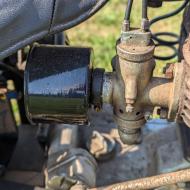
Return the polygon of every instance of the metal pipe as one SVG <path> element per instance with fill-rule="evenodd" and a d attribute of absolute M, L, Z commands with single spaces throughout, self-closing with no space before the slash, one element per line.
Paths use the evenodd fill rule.
<path fill-rule="evenodd" d="M 173 84 L 173 81 L 169 79 L 166 78 L 154 77 L 149 84 L 145 90 L 144 93 L 141 97 L 141 98 L 140 102 L 145 106 L 160 106 L 164 108 L 168 108 L 170 102 L 171 96 L 170 96 Z"/>
<path fill-rule="evenodd" d="M 190 169 L 186 169 L 180 171 L 164 174 L 159 175 L 150 177 L 144 178 L 139 179 L 126 182 L 124 182 L 112 185 L 106 187 L 102 187 L 90 189 L 91 190 L 142 190 L 153 189 L 162 186 L 174 184 L 183 182 L 187 182 L 190 181 Z"/>

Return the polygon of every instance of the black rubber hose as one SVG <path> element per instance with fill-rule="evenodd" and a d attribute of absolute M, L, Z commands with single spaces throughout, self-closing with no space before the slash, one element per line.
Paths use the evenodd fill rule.
<path fill-rule="evenodd" d="M 142 19 L 148 19 L 148 11 L 147 13 L 148 9 L 148 0 L 143 0 L 142 3 Z"/>
<path fill-rule="evenodd" d="M 165 45 L 169 45 L 167 46 L 171 45 L 171 46 L 175 45 L 179 43 L 179 36 L 177 34 L 169 32 L 159 32 L 154 34 L 153 33 L 152 38 L 158 42 L 160 44 Z M 175 39 L 171 41 L 172 40 L 164 40 L 160 38 L 157 38 L 160 36 L 168 36 L 174 38 L 175 38 Z M 156 35 L 156 40 L 155 38 Z"/>
<path fill-rule="evenodd" d="M 20 71 L 13 67 L 8 65 L 9 64 L 3 63 L 5 62 L 0 61 L 0 68 L 7 70 L 15 74 L 21 78 L 23 79 L 23 75 Z"/>
<path fill-rule="evenodd" d="M 130 19 L 131 12 L 133 3 L 133 0 L 128 0 L 127 8 L 126 9 L 125 16 L 124 20 L 129 21 Z"/>
<path fill-rule="evenodd" d="M 166 56 L 162 56 L 154 55 L 154 58 L 160 60 L 164 61 L 172 59 L 176 57 L 178 51 L 176 47 L 174 46 L 170 46 L 161 44 L 157 44 L 156 47 L 158 47 L 162 46 L 170 49 L 174 52 L 170 55 Z"/>
<path fill-rule="evenodd" d="M 177 50 L 175 46 L 175 45 L 179 43 L 179 36 L 177 34 L 170 32 L 158 32 L 160 33 L 156 33 L 152 34 L 152 38 L 157 42 L 157 46 L 165 46 L 172 49 L 172 50 L 176 53 L 168 56 L 156 56 L 155 54 L 155 58 L 161 60 L 168 60 L 174 58 L 177 54 Z M 177 15 L 179 13 L 186 7 L 190 0 L 185 0 L 180 7 L 173 11 L 164 15 L 160 16 L 155 18 L 150 21 L 150 26 L 151 26 L 157 22 L 161 20 L 166 19 L 173 16 Z M 175 40 L 171 41 L 161 39 L 159 36 L 169 36 L 175 38 Z"/>
<path fill-rule="evenodd" d="M 174 16 L 182 11 L 187 5 L 189 1 L 190 0 L 185 0 L 184 2 L 180 7 L 173 11 L 164 15 L 160 16 L 155 18 L 150 21 L 150 25 L 153 25 L 154 23 L 167 18 Z"/>

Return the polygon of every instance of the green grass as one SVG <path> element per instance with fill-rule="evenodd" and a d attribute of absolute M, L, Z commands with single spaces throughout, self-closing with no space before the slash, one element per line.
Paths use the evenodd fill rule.
<path fill-rule="evenodd" d="M 112 0 L 101 10 L 97 14 L 87 21 L 72 29 L 68 31 L 68 34 L 72 45 L 87 46 L 93 47 L 95 56 L 94 67 L 104 67 L 107 71 L 111 71 L 111 60 L 115 53 L 115 44 L 120 35 L 121 24 L 123 19 L 126 6 L 128 0 Z M 159 22 L 152 26 L 151 30 L 154 32 L 159 32 L 163 31 L 174 32 L 179 33 L 182 13 L 176 16 Z M 157 16 L 162 15 L 177 8 L 182 2 L 166 2 L 162 8 L 155 9 L 149 8 L 149 18 L 151 19 Z M 141 1 L 135 0 L 131 18 L 132 26 L 136 26 L 136 27 L 140 26 L 141 8 Z M 161 75 L 163 66 L 167 62 L 157 61 L 157 66 L 155 70 L 155 75 Z M 156 50 L 156 52 L 163 55 L 167 55 L 171 51 L 165 48 L 163 49 Z M 169 61 L 172 62 L 176 61 L 176 59 Z"/>

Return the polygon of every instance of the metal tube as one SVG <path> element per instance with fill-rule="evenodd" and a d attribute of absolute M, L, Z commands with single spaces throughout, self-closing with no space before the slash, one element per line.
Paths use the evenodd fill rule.
<path fill-rule="evenodd" d="M 190 169 L 185 169 L 185 170 L 164 174 L 159 175 L 150 177 L 144 178 L 139 179 L 126 182 L 119 183 L 114 185 L 112 185 L 105 187 L 94 188 L 90 190 L 142 190 L 153 189 L 162 186 L 173 184 L 190 181 Z"/>
<path fill-rule="evenodd" d="M 141 98 L 140 102 L 145 106 L 160 106 L 164 108 L 168 108 L 168 107 L 170 103 L 171 96 L 170 96 L 173 84 L 173 81 L 169 79 L 164 78 L 154 77 L 149 84 L 145 90 L 144 94 L 141 97 Z"/>

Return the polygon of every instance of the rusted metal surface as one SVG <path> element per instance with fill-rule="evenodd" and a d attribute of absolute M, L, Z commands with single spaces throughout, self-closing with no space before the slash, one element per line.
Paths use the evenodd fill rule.
<path fill-rule="evenodd" d="M 183 72 L 183 64 L 170 64 L 165 70 L 166 78 L 157 78 L 152 75 L 155 65 L 155 61 L 153 57 L 155 45 L 152 41 L 145 38 L 149 36 L 147 33 L 139 34 L 138 42 L 133 38 L 137 35 L 135 30 L 127 31 L 127 34 L 123 35 L 120 42 L 117 45 L 117 55 L 114 60 L 114 71 L 109 80 L 105 80 L 103 86 L 105 97 L 103 100 L 107 103 L 112 103 L 114 110 L 115 120 L 118 126 L 120 136 L 123 142 L 128 144 L 137 143 L 140 141 L 140 129 L 145 125 L 145 114 L 148 109 L 151 113 L 154 107 L 158 106 L 167 111 L 161 114 L 161 118 L 175 119 L 175 118 L 179 103 L 179 97 L 182 82 Z"/>
<path fill-rule="evenodd" d="M 119 133 L 123 143 L 133 144 L 134 142 L 139 143 L 141 138 L 141 134 L 140 129 L 144 126 L 145 122 L 145 114 L 147 109 L 151 112 L 155 106 L 159 106 L 162 108 L 166 109 L 170 108 L 169 113 L 174 110 L 176 111 L 177 109 L 179 87 L 180 85 L 178 81 L 181 81 L 181 72 L 179 76 L 174 74 L 174 65 L 166 70 L 168 77 L 166 78 L 153 78 L 152 74 L 155 67 L 155 61 L 153 57 L 155 47 L 154 43 L 150 39 L 148 44 L 143 42 L 145 33 L 141 36 L 142 43 L 138 43 L 132 38 L 137 34 L 128 32 L 130 34 L 127 38 L 123 38 L 117 45 L 117 55 L 115 59 L 114 69 L 114 73 L 112 77 L 113 82 L 110 84 L 108 89 L 111 89 L 108 94 L 111 95 L 112 93 L 112 101 L 109 95 L 109 102 L 111 102 L 114 108 L 115 120 L 118 125 Z M 178 76 L 173 80 L 172 81 L 173 75 Z M 167 116 L 163 116 L 164 118 Z"/>
<path fill-rule="evenodd" d="M 155 77 L 152 78 L 152 79 L 145 90 L 143 95 L 140 98 L 141 105 L 146 107 L 147 106 L 156 107 L 154 106 L 159 106 L 163 108 L 168 108 L 170 101 L 170 99 L 171 89 L 173 85 L 173 81 L 165 78 Z"/>
<path fill-rule="evenodd" d="M 140 29 L 131 29 L 129 32 L 129 30 L 127 31 L 123 30 L 121 36 L 121 42 L 122 40 L 125 44 L 129 44 L 129 45 L 133 44 L 137 44 L 145 46 L 149 45 L 151 38 L 151 33 L 150 31 L 146 32 L 142 32 L 142 30 Z M 129 23 L 124 23 L 125 28 L 129 29 L 128 28 L 128 26 L 125 26 Z"/>
<path fill-rule="evenodd" d="M 105 187 L 94 188 L 90 190 L 146 190 L 156 188 L 162 186 L 178 183 L 183 182 L 189 182 L 190 180 L 190 169 L 185 169 L 187 170 L 183 170 L 175 172 L 164 174 L 159 175 L 145 178 L 135 180 L 126 182 L 119 183 L 114 185 L 112 185 Z"/>
<path fill-rule="evenodd" d="M 113 88 L 113 83 L 114 73 L 105 73 L 104 76 L 103 81 L 104 79 L 103 83 L 102 98 L 103 102 L 106 103 L 112 104 Z"/>
<path fill-rule="evenodd" d="M 117 55 L 115 61 L 113 85 L 114 86 L 113 91 L 112 104 L 114 109 L 115 119 L 117 123 L 120 136 L 123 142 L 128 144 L 139 143 L 141 129 L 145 123 L 144 116 L 142 113 L 142 108 L 137 102 L 138 99 L 142 94 L 151 79 L 153 70 L 155 66 L 155 62 L 153 58 L 154 50 L 155 46 L 151 39 L 150 32 L 144 32 L 139 29 L 132 29 L 126 32 L 122 32 L 121 36 L 121 40 L 117 43 Z M 138 122 L 142 120 L 144 122 Z"/>
<path fill-rule="evenodd" d="M 183 84 L 181 94 L 180 92 L 181 100 L 179 106 L 179 119 L 182 118 L 182 119 L 189 128 L 190 126 L 190 38 L 188 38 L 185 43 L 183 47 L 183 52 L 184 62 L 183 60 L 184 65 L 184 69 Z"/>
<path fill-rule="evenodd" d="M 190 18 L 189 20 L 190 16 L 190 5 L 188 5 L 185 9 L 183 15 L 182 23 L 181 24 L 181 31 L 179 43 L 179 51 L 178 56 L 180 58 L 178 58 L 180 62 L 183 58 L 184 60 L 183 51 L 183 47 L 185 42 L 189 35 L 190 31 Z"/>
<path fill-rule="evenodd" d="M 164 68 L 163 73 L 164 73 L 166 78 L 172 79 L 174 76 L 174 72 L 175 64 L 173 63 L 168 63 Z"/>
<path fill-rule="evenodd" d="M 134 104 L 137 98 L 137 93 L 145 88 L 151 77 L 155 64 L 153 57 L 155 46 L 151 38 L 151 32 L 144 32 L 139 29 L 132 29 L 128 31 L 121 34 L 121 39 L 117 46 L 117 53 L 118 57 L 117 61 L 116 74 L 118 77 L 118 79 L 124 82 L 124 98 L 123 103 L 127 105 L 124 110 L 126 112 L 132 112 L 134 108 Z"/>
<path fill-rule="evenodd" d="M 78 127 L 73 125 L 56 125 L 53 129 L 51 135 L 50 148 L 49 148 L 47 165 L 46 178 L 46 187 L 50 189 L 62 189 L 62 188 L 66 190 L 70 187 L 78 182 L 80 182 L 90 187 L 94 187 L 96 183 L 96 174 L 97 164 L 95 160 L 90 153 L 89 153 L 84 149 L 78 147 L 79 140 L 79 136 Z"/>
<path fill-rule="evenodd" d="M 183 80 L 184 74 L 184 64 L 182 63 L 176 63 L 175 65 L 174 72 L 173 87 L 172 85 L 170 96 L 169 95 L 170 99 L 170 103 L 168 107 L 169 109 L 168 115 L 168 119 L 173 120 L 177 119 L 176 118 L 176 113 L 177 115 L 180 100 L 180 96 L 182 88 L 183 82 L 184 78 Z"/>
<path fill-rule="evenodd" d="M 160 113 L 161 118 L 167 118 L 171 120 L 175 120 L 179 105 L 181 91 L 181 87 L 183 82 L 184 64 L 177 63 L 168 65 L 165 70 L 166 76 L 165 78 L 153 77 L 152 74 L 154 69 L 155 63 L 153 57 L 151 58 L 151 54 L 153 56 L 153 51 L 154 47 L 151 43 L 149 47 L 143 47 L 132 45 L 127 45 L 122 42 L 117 45 L 117 51 L 118 55 L 115 60 L 114 72 L 112 75 L 112 81 L 109 86 L 109 102 L 113 105 L 115 117 L 115 120 L 118 125 L 119 133 L 122 140 L 125 143 L 131 144 L 135 142 L 138 143 L 140 138 L 140 131 L 139 129 L 143 127 L 145 123 L 145 114 L 148 109 L 151 113 L 154 107 L 158 106 L 165 111 Z M 132 50 L 133 47 L 136 50 Z M 112 101 L 111 98 L 111 93 L 112 95 Z M 141 59 L 141 62 L 138 61 Z"/>

